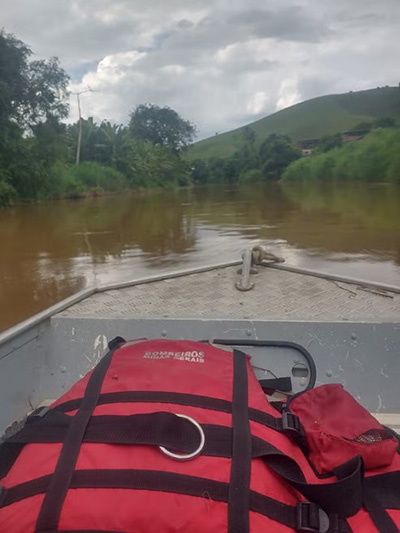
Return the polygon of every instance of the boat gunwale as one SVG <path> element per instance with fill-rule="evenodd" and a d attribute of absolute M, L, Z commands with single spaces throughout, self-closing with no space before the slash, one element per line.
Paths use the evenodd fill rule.
<path fill-rule="evenodd" d="M 130 281 L 101 285 L 97 285 L 84 289 L 23 321 L 0 333 L 0 347 L 33 327 L 38 326 L 46 320 L 72 306 L 96 294 L 113 290 L 123 289 L 137 285 L 151 283 L 185 276 L 240 265 L 241 261 L 234 261 L 200 267 L 193 269 L 187 269 L 140 278 Z"/>

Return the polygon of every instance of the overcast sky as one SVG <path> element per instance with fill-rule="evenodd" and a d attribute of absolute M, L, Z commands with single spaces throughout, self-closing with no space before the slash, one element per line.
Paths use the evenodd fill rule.
<path fill-rule="evenodd" d="M 300 101 L 319 95 L 357 90 L 385 85 L 397 85 L 400 80 L 400 0 L 106 0 L 0 0 L 1 26 L 28 43 L 38 57 L 58 56 L 71 77 L 73 91 L 90 86 L 95 92 L 81 97 L 84 116 L 126 123 L 130 109 L 141 103 L 149 102 L 173 107 L 185 118 L 197 123 L 200 138 L 240 126 Z M 71 108 L 72 118 L 77 116 L 74 102 Z"/>

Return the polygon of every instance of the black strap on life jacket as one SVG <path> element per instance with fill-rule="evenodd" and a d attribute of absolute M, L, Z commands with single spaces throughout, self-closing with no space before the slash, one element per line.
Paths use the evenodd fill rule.
<path fill-rule="evenodd" d="M 259 383 L 264 392 L 269 393 L 275 391 L 285 392 L 288 393 L 292 391 L 292 382 L 290 377 L 281 377 L 277 378 L 264 379 L 260 380 L 259 379 Z"/>
<path fill-rule="evenodd" d="M 181 453 L 190 453 L 198 447 L 199 441 L 199 433 L 190 422 L 169 412 L 157 412 L 146 414 L 124 415 L 97 415 L 92 417 L 88 425 L 83 438 L 84 443 L 128 444 L 163 446 L 169 449 L 174 449 Z M 64 443 L 67 434 L 74 417 L 49 409 L 46 414 L 35 423 L 31 422 L 10 438 L 0 447 L 0 463 L 4 470 L 9 470 L 14 462 L 14 447 L 19 448 L 26 444 L 39 443 Z M 232 449 L 233 429 L 229 427 L 209 424 L 201 424 L 207 440 L 201 454 L 208 456 L 232 458 Z M 276 450 L 272 445 L 260 438 L 251 435 L 251 458 L 261 457 L 264 453 L 265 448 Z"/>
<path fill-rule="evenodd" d="M 147 470 L 80 470 L 74 471 L 70 487 L 71 489 L 90 488 L 145 490 L 181 494 L 205 498 L 205 492 L 211 500 L 228 503 L 229 499 L 229 483 L 222 482 L 176 473 Z M 250 489 L 249 494 L 249 507 L 250 511 L 263 515 L 275 521 L 300 532 L 319 533 L 350 533 L 351 530 L 346 521 L 337 517 L 329 516 L 316 505 L 309 502 L 302 502 L 297 505 L 288 505 L 263 495 Z M 49 486 L 52 476 L 48 475 L 14 487 L 6 492 L 2 505 L 7 506 L 19 502 L 25 498 L 45 493 Z M 331 529 L 329 524 L 334 525 Z"/>
<path fill-rule="evenodd" d="M 40 408 L 33 412 L 28 418 L 23 428 L 15 435 L 11 437 L 0 446 L 0 479 L 5 477 L 17 458 L 24 444 L 36 442 L 64 442 L 65 433 L 72 417 L 63 414 L 80 408 L 83 399 L 78 399 L 63 403 L 51 409 L 46 407 Z M 98 405 L 117 403 L 144 402 L 164 403 L 196 407 L 229 413 L 232 413 L 232 402 L 190 394 L 153 391 L 123 391 L 123 392 L 103 394 L 99 397 Z M 305 437 L 296 415 L 284 414 L 281 419 L 259 410 L 248 408 L 249 419 L 275 430 L 282 432 L 297 442 L 302 443 Z M 109 427 L 106 434 L 98 435 L 94 433 L 96 424 L 100 423 L 101 417 L 95 416 L 89 422 L 84 441 L 90 442 L 88 438 L 109 438 L 113 433 L 113 428 Z M 128 430 L 129 424 L 124 430 Z"/>
<path fill-rule="evenodd" d="M 199 434 L 195 427 L 188 421 L 168 412 L 157 412 L 148 414 L 122 415 L 103 415 L 93 416 L 88 425 L 82 443 L 128 444 L 162 446 L 183 453 L 191 453 L 199 446 Z M 5 461 L 8 454 L 13 457 L 13 446 L 22 446 L 29 443 L 64 443 L 74 418 L 57 412 L 49 411 L 44 418 L 33 424 L 28 425 L 2 445 L 1 462 Z M 263 439 L 250 435 L 251 443 L 250 454 L 251 458 L 262 458 L 269 466 L 299 491 L 304 493 L 313 486 L 308 484 L 296 462 L 284 454 L 274 446 Z M 234 431 L 231 427 L 207 424 L 202 424 L 205 437 L 205 446 L 201 454 L 208 456 L 232 458 Z M 345 479 L 351 493 L 359 494 L 362 480 L 362 463 L 358 458 L 349 463 L 346 474 L 340 477 Z M 354 514 L 354 507 L 359 509 L 360 503 L 350 504 L 351 499 L 344 497 L 345 507 L 340 511 L 347 516 Z M 345 483 L 334 484 L 334 490 L 344 491 Z M 321 484 L 315 486 L 315 492 L 320 492 Z M 323 505 L 328 508 L 331 502 L 327 501 Z"/>
<path fill-rule="evenodd" d="M 178 405 L 183 405 L 228 413 L 232 413 L 232 403 L 226 400 L 198 395 L 182 393 L 155 391 L 120 391 L 122 392 L 105 393 L 100 395 L 97 405 L 103 405 L 117 403 L 168 403 Z M 260 410 L 248 407 L 249 419 L 276 431 L 281 432 L 294 439 L 300 446 L 305 447 L 305 442 L 304 431 L 300 422 L 297 416 L 293 414 L 288 419 L 270 414 Z M 82 402 L 82 398 L 70 400 L 56 406 L 54 410 L 66 413 L 79 409 Z"/>
<path fill-rule="evenodd" d="M 55 470 L 41 506 L 35 529 L 35 533 L 47 532 L 52 530 L 57 531 L 62 507 L 72 479 L 76 462 L 78 457 L 83 437 L 86 429 L 99 398 L 103 381 L 112 359 L 113 354 L 120 344 L 118 337 L 113 342 L 109 351 L 95 368 L 88 381 L 83 400 L 80 408 L 74 417 L 72 422 L 68 430 Z"/>
<path fill-rule="evenodd" d="M 233 355 L 233 381 L 232 404 L 232 424 L 233 428 L 232 443 L 232 452 L 231 471 L 229 487 L 228 512 L 228 533 L 249 533 L 249 499 L 252 451 L 252 447 L 248 408 L 248 377 L 247 370 L 246 355 L 238 350 L 234 350 Z"/>

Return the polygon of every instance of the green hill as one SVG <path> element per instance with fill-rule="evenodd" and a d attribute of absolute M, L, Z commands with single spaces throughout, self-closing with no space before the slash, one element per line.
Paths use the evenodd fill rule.
<path fill-rule="evenodd" d="M 280 111 L 255 122 L 249 125 L 256 134 L 257 141 L 261 143 L 269 135 L 273 133 L 287 134 L 294 141 L 309 139 L 317 139 L 325 135 L 345 132 L 353 129 L 362 122 L 371 121 L 381 118 L 392 117 L 400 122 L 400 87 L 384 87 L 370 90 L 318 97 L 298 104 Z M 187 159 L 207 159 L 213 157 L 230 157 L 242 143 L 242 128 L 203 140 L 192 146 L 187 153 Z"/>

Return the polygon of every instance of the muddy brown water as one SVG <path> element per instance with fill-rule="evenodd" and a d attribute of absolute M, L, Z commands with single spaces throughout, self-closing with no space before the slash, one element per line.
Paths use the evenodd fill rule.
<path fill-rule="evenodd" d="M 187 268 L 239 258 L 241 250 L 253 243 L 262 243 L 270 250 L 286 259 L 287 264 L 328 271 L 400 286 L 400 187 L 383 185 L 290 185 L 269 184 L 249 187 L 209 186 L 201 188 L 152 194 L 139 197 L 133 194 L 73 201 L 65 201 L 17 207 L 0 211 L 0 331 L 5 329 L 92 284 L 123 281 L 182 268 Z"/>

